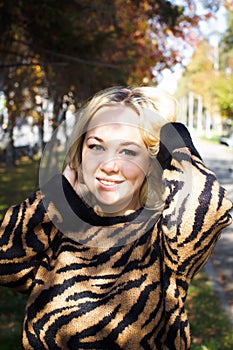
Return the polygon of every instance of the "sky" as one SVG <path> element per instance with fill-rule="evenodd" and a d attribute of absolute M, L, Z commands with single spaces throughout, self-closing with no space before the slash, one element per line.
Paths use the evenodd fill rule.
<path fill-rule="evenodd" d="M 223 34 L 227 27 L 226 18 L 226 12 L 224 7 L 222 7 L 218 12 L 216 16 L 216 19 L 213 18 L 208 21 L 202 22 L 201 21 L 200 27 L 203 34 L 209 39 L 209 43 L 214 46 L 218 43 L 219 38 L 221 34 Z M 158 86 L 160 88 L 172 94 L 175 93 L 177 86 L 177 82 L 179 78 L 180 78 L 182 74 L 182 70 L 180 66 L 176 66 L 173 73 L 169 69 L 165 69 L 163 73 L 163 78 Z M 191 52 L 190 50 L 190 54 L 191 56 Z"/>

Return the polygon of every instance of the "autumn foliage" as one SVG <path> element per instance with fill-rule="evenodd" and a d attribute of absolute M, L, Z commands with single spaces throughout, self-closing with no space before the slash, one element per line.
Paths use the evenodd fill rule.
<path fill-rule="evenodd" d="M 42 0 L 38 1 L 30 0 L 1 0 L 0 5 L 0 33 L 1 37 L 0 48 L 1 87 L 7 94 L 14 93 L 14 101 L 16 110 L 18 102 L 25 98 L 19 93 L 25 89 L 32 92 L 31 101 L 39 87 L 46 87 L 48 94 L 55 100 L 69 89 L 70 85 L 74 86 L 80 100 L 85 99 L 95 92 L 110 85 L 156 84 L 159 80 L 161 71 L 165 68 L 173 68 L 176 63 L 182 63 L 185 47 L 189 44 L 194 45 L 197 41 L 197 27 L 199 20 L 210 16 L 218 9 L 221 0 L 204 1 L 202 15 L 198 15 L 196 10 L 197 0 L 188 0 L 183 2 L 162 0 L 115 0 L 111 1 L 93 0 Z"/>

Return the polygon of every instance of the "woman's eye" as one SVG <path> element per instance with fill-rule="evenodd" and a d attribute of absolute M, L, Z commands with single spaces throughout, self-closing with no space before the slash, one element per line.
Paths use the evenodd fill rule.
<path fill-rule="evenodd" d="M 94 150 L 97 151 L 101 151 L 105 149 L 100 145 L 92 144 L 88 146 L 89 148 Z"/>
<path fill-rule="evenodd" d="M 132 150 L 126 149 L 124 149 L 120 152 L 124 155 L 129 156 L 136 156 L 136 152 Z"/>

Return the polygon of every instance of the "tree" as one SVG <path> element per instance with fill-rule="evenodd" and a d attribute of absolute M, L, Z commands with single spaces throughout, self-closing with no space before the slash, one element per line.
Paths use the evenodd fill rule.
<path fill-rule="evenodd" d="M 182 77 L 178 83 L 179 88 L 176 94 L 179 99 L 184 95 L 187 95 L 190 91 L 194 94 L 195 98 L 202 97 L 203 101 L 203 106 L 209 113 L 213 114 L 218 112 L 218 105 L 216 99 L 216 94 L 215 89 L 213 85 L 213 79 L 215 79 L 216 72 L 214 71 L 213 54 L 213 48 L 209 45 L 208 41 L 204 39 L 198 45 L 191 58 L 189 63 L 183 73 Z"/>
<path fill-rule="evenodd" d="M 221 65 L 221 70 L 217 79 L 215 79 L 214 84 L 215 89 L 222 116 L 226 118 L 231 120 L 233 126 L 233 5 L 229 3 L 228 10 L 228 27 L 226 32 L 223 38 L 221 43 L 220 60 Z"/>
<path fill-rule="evenodd" d="M 16 118 L 23 117 L 30 111 L 37 119 L 43 123 L 43 111 L 38 109 L 35 97 L 39 94 L 44 94 L 55 102 L 55 119 L 58 119 L 59 110 L 63 100 L 72 87 L 72 92 L 81 102 L 100 89 L 113 85 L 127 85 L 158 84 L 161 72 L 166 68 L 172 69 L 178 63 L 182 64 L 186 46 L 197 44 L 198 22 L 212 15 L 221 4 L 221 0 L 209 1 L 202 2 L 203 10 L 203 15 L 197 15 L 197 8 L 198 0 L 179 1 L 173 0 L 116 0 L 110 1 L 94 0 L 39 0 L 1 0 L 0 5 L 0 90 L 4 90 L 7 96 L 11 125 L 14 126 Z"/>
<path fill-rule="evenodd" d="M 212 47 L 209 43 L 207 39 L 199 42 L 187 66 L 184 71 L 181 79 L 179 80 L 178 87 L 176 94 L 179 99 L 182 99 L 182 96 L 188 95 L 190 91 L 194 94 L 195 99 L 201 98 L 205 112 L 206 110 L 210 117 L 212 114 L 212 122 L 214 119 L 214 115 L 220 116 L 222 120 L 226 120 L 233 125 L 233 43 L 233 6 L 231 1 L 225 1 L 225 5 L 227 12 L 228 26 L 226 31 L 217 44 L 216 47 Z M 217 58 L 215 55 L 217 49 Z"/>
<path fill-rule="evenodd" d="M 118 0 L 110 1 L 94 0 L 73 0 L 68 2 L 64 0 L 42 0 L 38 2 L 31 0 L 14 0 L 10 2 L 6 0 L 1 0 L 0 32 L 5 44 L 1 48 L 1 52 L 10 50 L 15 40 L 22 40 L 21 35 L 30 52 L 40 58 L 40 63 L 46 73 L 51 67 L 54 74 L 51 79 L 56 81 L 56 89 L 65 90 L 71 83 L 77 85 L 82 98 L 88 96 L 95 91 L 112 84 L 138 84 L 144 81 L 149 83 L 158 81 L 160 71 L 167 67 L 172 68 L 177 62 L 181 62 L 183 45 L 181 50 L 171 44 L 171 38 L 176 38 L 181 45 L 181 38 L 189 41 L 200 18 L 195 12 L 195 1 L 185 1 L 183 6 L 178 6 L 175 1 L 157 0 L 145 0 L 129 1 Z M 212 4 L 207 1 L 203 3 L 207 10 L 204 16 L 209 17 Z M 3 65 L 14 63 L 14 59 L 7 63 L 4 54 L 2 56 Z M 214 1 L 215 11 L 219 5 L 220 1 Z M 20 60 L 19 54 L 16 60 Z"/>
<path fill-rule="evenodd" d="M 213 80 L 213 85 L 215 90 L 216 96 L 221 113 L 222 118 L 230 120 L 233 127 L 233 74 L 232 74 L 228 76 L 227 77 L 225 73 L 221 73 L 220 75 L 219 73 L 218 79 Z"/>

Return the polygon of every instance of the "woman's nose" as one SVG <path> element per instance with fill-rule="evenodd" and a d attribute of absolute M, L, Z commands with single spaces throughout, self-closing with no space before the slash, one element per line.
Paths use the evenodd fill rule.
<path fill-rule="evenodd" d="M 120 168 L 119 159 L 116 158 L 118 157 L 114 157 L 104 160 L 101 164 L 100 169 L 106 173 L 116 173 L 118 172 Z"/>

